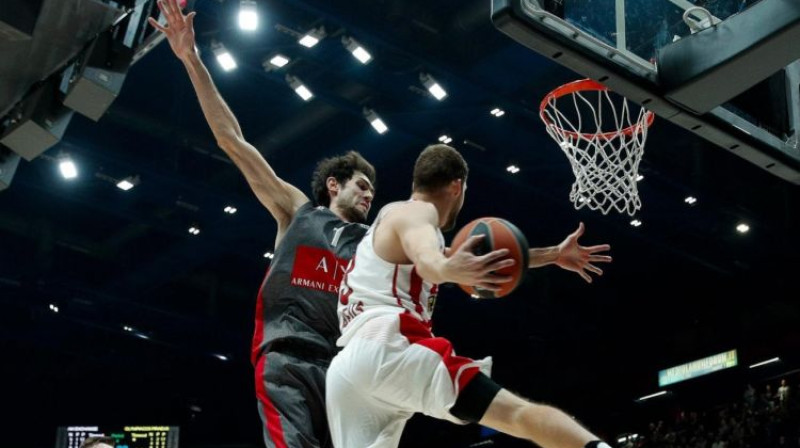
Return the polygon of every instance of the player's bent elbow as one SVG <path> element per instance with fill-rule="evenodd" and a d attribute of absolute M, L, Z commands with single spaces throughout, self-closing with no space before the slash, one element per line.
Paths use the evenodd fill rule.
<path fill-rule="evenodd" d="M 242 141 L 240 137 L 236 133 L 232 131 L 216 131 L 215 134 L 217 145 L 227 153 L 235 152 L 242 145 Z"/>

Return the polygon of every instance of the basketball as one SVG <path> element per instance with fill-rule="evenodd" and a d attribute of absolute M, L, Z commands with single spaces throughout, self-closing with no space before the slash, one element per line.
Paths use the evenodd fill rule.
<path fill-rule="evenodd" d="M 515 290 L 521 282 L 528 267 L 528 243 L 523 233 L 513 224 L 503 219 L 494 217 L 484 217 L 473 220 L 458 231 L 451 244 L 451 249 L 455 250 L 463 244 L 471 235 L 485 235 L 484 239 L 478 243 L 473 252 L 477 255 L 482 255 L 492 251 L 505 248 L 509 250 L 508 258 L 514 259 L 516 263 L 512 266 L 496 271 L 497 275 L 511 276 L 513 281 L 502 284 L 502 289 L 496 292 L 469 285 L 459 285 L 461 289 L 471 295 L 481 298 L 497 298 L 506 296 Z"/>

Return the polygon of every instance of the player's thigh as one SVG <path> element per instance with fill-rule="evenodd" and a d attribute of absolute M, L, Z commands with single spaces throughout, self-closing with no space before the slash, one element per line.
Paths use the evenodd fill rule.
<path fill-rule="evenodd" d="M 341 372 L 341 365 L 335 359 L 328 372 L 326 383 L 326 403 L 329 423 L 334 447 L 339 448 L 361 447 L 370 448 L 393 448 L 397 446 L 405 423 L 411 414 L 399 410 L 395 407 L 372 397 L 366 389 L 360 385 L 354 384 Z"/>

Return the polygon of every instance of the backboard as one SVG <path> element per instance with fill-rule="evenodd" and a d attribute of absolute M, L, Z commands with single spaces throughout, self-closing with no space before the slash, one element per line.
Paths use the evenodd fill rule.
<path fill-rule="evenodd" d="M 785 0 L 492 0 L 492 19 L 498 29 L 527 47 L 587 77 L 603 83 L 614 91 L 772 173 L 795 184 L 800 184 L 800 154 L 796 133 L 800 127 L 800 54 L 800 46 L 790 43 L 800 35 L 800 3 Z"/>
<path fill-rule="evenodd" d="M 756 0 L 712 0 L 708 2 L 683 0 L 561 0 L 561 9 L 562 17 L 566 22 L 582 32 L 610 46 L 629 58 L 631 63 L 639 65 L 644 73 L 655 74 L 656 50 L 674 41 L 693 33 L 683 18 L 684 13 L 691 8 L 700 5 L 711 13 L 710 17 L 698 11 L 690 13 L 690 18 L 698 22 L 701 26 L 708 22 L 718 23 L 744 10 Z M 535 15 L 534 2 L 522 2 L 530 14 Z"/>

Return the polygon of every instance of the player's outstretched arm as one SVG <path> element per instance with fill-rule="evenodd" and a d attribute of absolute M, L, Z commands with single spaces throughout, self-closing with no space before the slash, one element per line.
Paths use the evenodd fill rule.
<path fill-rule="evenodd" d="M 612 261 L 612 257 L 603 253 L 610 251 L 610 245 L 605 244 L 590 246 L 581 246 L 578 241 L 585 231 L 584 225 L 581 221 L 577 230 L 566 237 L 559 245 L 542 248 L 533 248 L 529 250 L 529 268 L 535 268 L 551 264 L 555 264 L 563 269 L 577 273 L 588 283 L 592 283 L 592 277 L 589 273 L 593 273 L 599 276 L 603 274 L 602 270 L 593 263 L 608 263 Z"/>
<path fill-rule="evenodd" d="M 300 190 L 279 178 L 257 149 L 246 141 L 236 118 L 217 90 L 207 69 L 196 51 L 193 25 L 195 11 L 186 15 L 181 11 L 177 0 L 159 0 L 158 4 L 166 19 L 166 25 L 162 25 L 149 17 L 149 23 L 165 34 L 172 50 L 185 66 L 195 90 L 203 112 L 218 144 L 244 175 L 254 193 L 277 221 L 279 226 L 278 240 L 288 225 L 297 209 L 309 200 Z"/>

